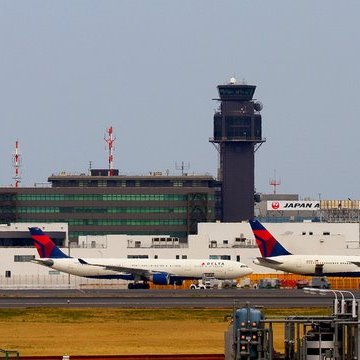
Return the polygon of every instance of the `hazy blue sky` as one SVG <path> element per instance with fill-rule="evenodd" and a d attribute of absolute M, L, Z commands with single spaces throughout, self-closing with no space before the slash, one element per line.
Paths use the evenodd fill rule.
<path fill-rule="evenodd" d="M 278 192 L 298 193 L 303 197 L 337 199 L 360 198 L 359 174 L 360 94 L 360 1 L 305 0 L 297 1 L 154 1 L 32 1 L 0 0 L 0 108 L 1 130 L 0 153 L 0 185 L 10 185 L 14 174 L 11 157 L 17 138 L 20 142 L 22 157 L 22 186 L 46 181 L 49 175 L 63 171 L 80 173 L 87 172 L 90 160 L 94 168 L 107 168 L 107 152 L 103 138 L 107 127 L 112 125 L 116 134 L 115 165 L 124 174 L 146 174 L 150 171 L 169 171 L 176 174 L 175 163 L 190 163 L 189 173 L 216 173 L 217 153 L 208 140 L 211 136 L 217 84 L 226 83 L 231 76 L 257 86 L 255 97 L 263 103 L 263 134 L 268 140 L 256 153 L 256 187 L 259 192 L 272 192 L 269 182 L 276 172 L 282 183 Z"/>

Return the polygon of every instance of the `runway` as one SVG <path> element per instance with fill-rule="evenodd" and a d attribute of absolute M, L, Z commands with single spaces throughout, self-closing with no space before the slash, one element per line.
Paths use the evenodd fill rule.
<path fill-rule="evenodd" d="M 335 293 L 329 292 L 325 296 L 305 294 L 302 290 L 288 289 L 263 289 L 228 289 L 218 290 L 198 290 L 194 291 L 188 290 L 88 290 L 84 291 L 74 290 L 0 290 L 0 308 L 50 307 L 95 307 L 108 308 L 112 307 L 119 308 L 231 308 L 236 304 L 244 304 L 249 301 L 252 305 L 274 308 L 283 307 L 322 307 L 331 306 Z M 356 298 L 360 296 L 358 291 L 353 293 Z"/>

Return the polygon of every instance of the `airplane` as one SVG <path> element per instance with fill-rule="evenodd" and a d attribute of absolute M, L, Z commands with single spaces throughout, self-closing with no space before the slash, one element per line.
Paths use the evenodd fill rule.
<path fill-rule="evenodd" d="M 181 285 L 185 279 L 200 279 L 204 276 L 210 276 L 220 279 L 236 279 L 250 274 L 254 271 L 243 263 L 229 260 L 193 259 L 137 259 L 115 258 L 94 258 L 88 259 L 71 257 L 62 252 L 54 243 L 49 236 L 37 227 L 30 227 L 29 230 L 40 258 L 33 259 L 32 262 L 66 273 L 87 278 L 106 279 L 121 279 L 131 281 L 128 285 L 128 289 L 150 289 L 149 282 L 159 285 L 167 285 L 172 284 Z"/>
<path fill-rule="evenodd" d="M 315 276 L 360 277 L 360 256 L 332 255 L 295 255 L 291 253 L 280 244 L 276 239 L 257 219 L 249 221 L 251 227 L 257 244 L 262 256 L 253 261 L 253 263 L 259 265 L 273 269 L 296 274 Z"/>

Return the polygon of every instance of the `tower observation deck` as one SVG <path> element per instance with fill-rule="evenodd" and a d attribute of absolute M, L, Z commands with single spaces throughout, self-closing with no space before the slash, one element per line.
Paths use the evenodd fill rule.
<path fill-rule="evenodd" d="M 214 126 L 213 137 L 209 140 L 216 145 L 220 155 L 219 181 L 221 182 L 222 222 L 237 222 L 252 219 L 254 216 L 254 194 L 255 190 L 254 181 L 254 162 L 256 147 L 265 141 L 262 137 L 262 118 L 260 112 L 262 109 L 262 104 L 252 99 L 256 88 L 254 85 L 241 84 L 237 84 L 233 77 L 229 84 L 217 86 L 220 99 L 214 99 L 220 101 L 220 106 L 214 116 Z"/>

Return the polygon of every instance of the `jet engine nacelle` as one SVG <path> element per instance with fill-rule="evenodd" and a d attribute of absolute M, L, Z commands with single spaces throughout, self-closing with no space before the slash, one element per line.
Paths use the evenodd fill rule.
<path fill-rule="evenodd" d="M 169 285 L 170 283 L 170 277 L 168 273 L 156 273 L 154 274 L 153 274 L 151 279 L 154 284 L 159 285 Z"/>

